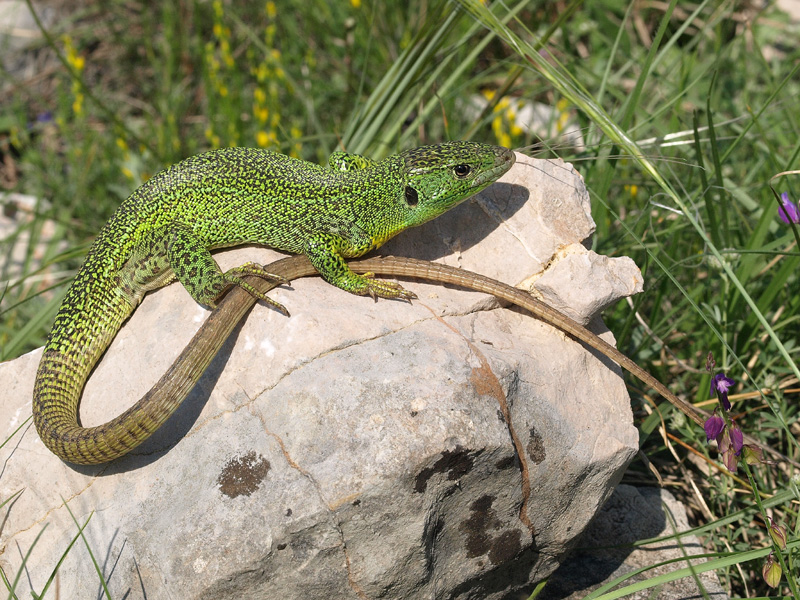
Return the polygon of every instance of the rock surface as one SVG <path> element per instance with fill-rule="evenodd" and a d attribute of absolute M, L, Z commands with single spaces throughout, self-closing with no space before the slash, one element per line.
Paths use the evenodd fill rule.
<path fill-rule="evenodd" d="M 576 543 L 578 547 L 550 578 L 540 596 L 539 600 L 580 600 L 599 587 L 625 575 L 630 577 L 616 589 L 688 567 L 687 562 L 679 561 L 635 574 L 637 570 L 659 563 L 704 553 L 704 549 L 694 535 L 660 541 L 634 548 L 632 544 L 641 540 L 667 537 L 690 529 L 684 506 L 667 490 L 626 485 L 620 485 Z M 706 571 L 694 577 L 684 577 L 664 584 L 624 595 L 627 600 L 643 600 L 652 599 L 679 600 L 699 598 L 727 600 L 728 596 L 722 588 L 715 571 Z M 694 558 L 692 564 L 696 566 L 703 560 Z"/>
<path fill-rule="evenodd" d="M 16 589 L 19 598 L 40 590 L 84 522 L 83 537 L 72 546 L 57 573 L 61 598 L 98 597 L 101 582 L 86 548 L 90 548 L 114 598 L 501 598 L 549 575 L 613 489 L 638 446 L 628 396 L 616 366 L 543 323 L 482 294 L 411 281 L 404 284 L 420 296 L 413 304 L 354 297 L 311 277 L 270 293 L 293 313 L 290 319 L 260 304 L 233 335 L 175 416 L 137 451 L 107 466 L 71 467 L 47 452 L 29 423 L 1 449 L 0 502 L 8 500 L 0 533 L 0 565 L 12 582 L 30 553 Z M 405 232 L 389 249 L 392 253 L 441 260 L 515 284 L 555 270 L 564 256 L 579 256 L 545 291 L 556 308 L 565 309 L 574 298 L 571 281 L 603 282 L 596 295 L 592 285 L 581 290 L 583 310 L 635 291 L 641 282 L 627 259 L 601 260 L 580 245 L 593 231 L 586 188 L 569 165 L 519 156 L 514 169 L 479 196 L 420 229 Z M 120 413 L 160 377 L 206 316 L 179 285 L 150 294 L 121 331 L 89 381 L 80 408 L 84 425 L 95 425 Z M 0 366 L 0 437 L 5 440 L 30 415 L 33 380 L 40 350 Z M 247 247 L 217 255 L 223 268 L 249 260 L 268 262 L 276 253 Z M 597 318 L 591 327 L 613 342 Z"/>
<path fill-rule="evenodd" d="M 26 78 L 31 77 L 36 73 L 36 65 L 32 58 L 23 51 L 28 50 L 41 43 L 42 35 L 28 6 L 24 0 L 0 0 L 0 62 L 12 77 Z M 33 2 L 37 15 L 46 29 L 51 29 L 58 21 L 58 12 L 53 7 L 45 6 L 40 2 Z M 2 85 L 6 85 L 5 80 Z"/>

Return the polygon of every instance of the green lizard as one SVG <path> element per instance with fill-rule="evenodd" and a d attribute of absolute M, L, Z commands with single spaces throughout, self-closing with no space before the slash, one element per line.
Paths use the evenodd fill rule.
<path fill-rule="evenodd" d="M 395 283 L 374 278 L 372 273 L 356 274 L 345 262 L 375 249 L 402 230 L 431 220 L 494 182 L 514 164 L 514 153 L 505 148 L 469 142 L 451 142 L 413 149 L 377 162 L 361 156 L 336 152 L 325 167 L 258 149 L 227 148 L 191 157 L 154 176 L 127 198 L 100 232 L 62 303 L 43 353 L 34 386 L 33 415 L 37 431 L 46 446 L 65 461 L 82 464 L 106 462 L 129 452 L 150 436 L 170 416 L 182 399 L 147 397 L 110 422 L 90 429 L 80 426 L 77 414 L 80 397 L 88 374 L 146 293 L 178 279 L 197 302 L 211 308 L 232 285 L 287 312 L 244 279 L 249 276 L 282 282 L 284 277 L 249 263 L 222 273 L 208 250 L 244 244 L 259 244 L 305 256 L 325 280 L 348 292 L 376 297 L 410 299 L 415 296 Z"/>

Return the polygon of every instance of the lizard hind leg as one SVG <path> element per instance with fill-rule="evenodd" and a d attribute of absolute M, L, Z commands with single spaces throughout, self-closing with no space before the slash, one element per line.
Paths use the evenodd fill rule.
<path fill-rule="evenodd" d="M 257 290 L 242 278 L 246 276 L 254 276 L 282 283 L 288 283 L 285 278 L 270 273 L 257 264 L 250 262 L 223 272 L 219 267 L 207 247 L 194 236 L 188 228 L 173 225 L 169 234 L 170 241 L 167 252 L 170 265 L 175 275 L 196 302 L 215 309 L 218 298 L 232 286 L 239 286 L 256 298 L 264 301 L 287 316 L 288 312 L 285 307 Z"/>

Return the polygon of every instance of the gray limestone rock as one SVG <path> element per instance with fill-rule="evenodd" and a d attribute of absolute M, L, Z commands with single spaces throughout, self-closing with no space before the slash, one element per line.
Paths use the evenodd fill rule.
<path fill-rule="evenodd" d="M 40 590 L 66 551 L 57 575 L 61 598 L 98 597 L 101 582 L 86 548 L 91 550 L 114 598 L 426 598 L 501 598 L 549 575 L 613 489 L 638 446 L 627 394 L 616 365 L 544 323 L 478 293 L 413 281 L 403 283 L 420 297 L 412 303 L 372 300 L 347 294 L 311 277 L 270 293 L 291 311 L 291 319 L 259 304 L 232 336 L 173 419 L 135 452 L 104 467 L 67 466 L 45 449 L 30 424 L 11 434 L 30 415 L 33 380 L 40 350 L 0 366 L 0 438 L 12 437 L 1 451 L 0 502 L 8 500 L 0 533 L 0 565 L 12 582 L 28 557 L 15 592 L 21 597 Z M 567 246 L 592 256 L 581 244 L 593 229 L 585 187 L 570 165 L 521 157 L 513 169 L 484 193 L 424 227 L 404 233 L 387 251 L 456 264 L 514 284 L 555 267 Z M 121 331 L 90 379 L 80 407 L 84 425 L 98 424 L 120 413 L 160 377 L 207 315 L 179 285 L 150 294 Z M 603 281 L 599 299 L 582 303 L 583 307 L 606 304 L 617 281 L 616 298 L 631 292 L 632 273 L 624 260 L 576 260 L 580 281 Z M 223 268 L 249 260 L 268 263 L 276 254 L 267 249 L 244 248 L 217 255 Z M 591 327 L 613 342 L 597 317 Z M 69 550 L 81 524 L 84 533 Z M 591 285 L 580 294 L 596 296 Z"/>

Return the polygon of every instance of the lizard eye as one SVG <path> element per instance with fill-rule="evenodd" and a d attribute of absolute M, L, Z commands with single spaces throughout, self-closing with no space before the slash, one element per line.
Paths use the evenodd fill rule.
<path fill-rule="evenodd" d="M 416 190 L 406 185 L 405 190 L 405 199 L 408 205 L 412 207 L 416 206 L 418 203 L 418 194 Z"/>
<path fill-rule="evenodd" d="M 453 169 L 454 174 L 457 178 L 462 179 L 466 177 L 471 172 L 471 168 L 469 165 L 465 165 L 456 165 Z"/>

